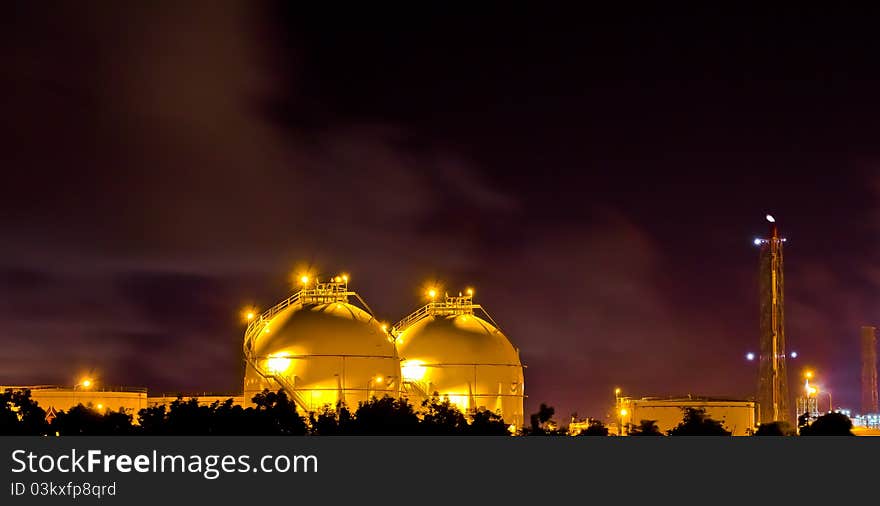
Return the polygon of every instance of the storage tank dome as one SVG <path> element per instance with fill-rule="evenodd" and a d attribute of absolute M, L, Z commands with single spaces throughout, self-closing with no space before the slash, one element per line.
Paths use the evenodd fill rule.
<path fill-rule="evenodd" d="M 354 292 L 349 292 L 346 282 L 317 283 L 314 288 L 304 289 L 258 317 L 249 325 L 245 340 L 245 354 L 247 361 L 244 390 L 245 400 L 249 403 L 253 396 L 264 389 L 276 390 L 282 386 L 303 411 L 318 411 L 328 406 L 334 409 L 341 400 L 351 409 L 356 409 L 359 402 L 386 395 L 397 396 L 399 392 L 399 359 L 392 339 L 384 326 L 369 312 L 351 303 L 350 298 L 361 300 Z"/>
<path fill-rule="evenodd" d="M 459 297 L 447 297 L 444 302 L 433 302 L 420 309 L 396 325 L 393 331 L 401 363 L 402 389 L 410 395 L 423 398 L 438 393 L 441 398 L 447 397 L 463 411 L 488 410 L 501 415 L 506 423 L 519 427 L 523 422 L 523 404 L 524 392 L 523 369 L 518 350 L 481 307 L 472 303 L 471 296 Z M 474 310 L 482 313 L 482 317 L 477 315 Z"/>

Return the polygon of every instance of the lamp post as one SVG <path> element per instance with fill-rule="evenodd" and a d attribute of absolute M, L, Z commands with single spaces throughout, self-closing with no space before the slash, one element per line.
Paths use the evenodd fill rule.
<path fill-rule="evenodd" d="M 824 391 L 821 393 L 824 393 L 828 395 L 829 403 L 829 412 L 833 412 L 834 411 L 833 408 L 832 395 L 829 389 L 828 391 Z"/>

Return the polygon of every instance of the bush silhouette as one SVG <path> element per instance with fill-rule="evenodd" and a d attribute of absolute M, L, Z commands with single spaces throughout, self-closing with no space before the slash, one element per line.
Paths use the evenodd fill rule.
<path fill-rule="evenodd" d="M 730 436 L 731 432 L 726 430 L 721 423 L 708 417 L 704 409 L 688 407 L 684 409 L 684 416 L 682 421 L 674 428 L 666 432 L 671 436 Z"/>

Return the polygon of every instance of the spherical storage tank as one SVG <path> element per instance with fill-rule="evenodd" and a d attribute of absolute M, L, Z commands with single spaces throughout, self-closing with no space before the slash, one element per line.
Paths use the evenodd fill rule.
<path fill-rule="evenodd" d="M 244 399 L 249 403 L 255 394 L 267 388 L 273 391 L 283 388 L 302 411 L 321 411 L 326 405 L 334 409 L 341 400 L 351 409 L 356 409 L 359 403 L 372 397 L 395 396 L 399 394 L 399 359 L 392 339 L 384 326 L 373 317 L 370 312 L 352 304 L 350 298 L 363 302 L 356 293 L 348 291 L 347 277 L 335 277 L 328 283 L 313 283 L 254 319 L 249 325 L 245 338 L 246 371 L 244 385 Z"/>
<path fill-rule="evenodd" d="M 447 397 L 463 411 L 487 410 L 500 414 L 506 423 L 519 427 L 523 425 L 523 410 L 524 388 L 523 369 L 518 350 L 498 328 L 481 306 L 473 304 L 470 292 L 467 296 L 447 297 L 443 302 L 432 302 L 421 308 L 392 328 L 401 362 L 402 387 L 410 396 L 425 397 L 438 393 L 442 399 Z M 474 310 L 481 312 L 482 317 L 477 315 Z"/>

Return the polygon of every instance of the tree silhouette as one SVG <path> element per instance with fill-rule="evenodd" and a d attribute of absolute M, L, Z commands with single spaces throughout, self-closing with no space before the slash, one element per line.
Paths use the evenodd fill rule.
<path fill-rule="evenodd" d="M 530 429 L 527 435 L 554 435 L 558 432 L 553 427 L 555 424 L 552 419 L 556 409 L 541 402 L 538 412 L 530 415 Z"/>
<path fill-rule="evenodd" d="M 655 420 L 641 420 L 639 424 L 631 427 L 629 431 L 629 436 L 664 436 L 657 425 Z"/>
<path fill-rule="evenodd" d="M 352 415 L 344 403 L 340 402 L 334 411 L 329 405 L 324 407 L 321 412 L 310 412 L 309 419 L 310 434 L 321 436 L 349 435 L 352 431 L 351 427 Z"/>
<path fill-rule="evenodd" d="M 31 398 L 30 389 L 14 390 L 6 389 L 0 396 L 0 435 L 46 435 L 50 426 L 46 420 L 46 412 Z"/>
<path fill-rule="evenodd" d="M 608 436 L 609 430 L 600 420 L 591 418 L 588 421 L 588 427 L 580 432 L 578 435 L 581 436 Z"/>
<path fill-rule="evenodd" d="M 510 432 L 507 426 L 501 416 L 488 410 L 483 410 L 474 412 L 470 416 L 471 422 L 466 428 L 466 434 L 475 435 L 509 436 Z"/>
<path fill-rule="evenodd" d="M 802 431 L 806 427 L 810 424 L 810 418 L 811 420 L 810 413 L 806 412 L 798 416 L 797 422 L 798 432 Z"/>
<path fill-rule="evenodd" d="M 140 433 L 147 435 L 301 435 L 308 433 L 305 421 L 297 412 L 296 406 L 283 391 L 273 392 L 265 390 L 252 397 L 255 407 L 244 408 L 234 404 L 234 400 L 216 401 L 208 405 L 201 405 L 196 398 L 184 399 L 179 397 L 168 405 L 153 406 L 139 410 Z"/>
<path fill-rule="evenodd" d="M 754 436 L 792 436 L 796 435 L 796 431 L 788 422 L 780 421 L 776 421 L 774 422 L 764 423 L 760 425 Z"/>
<path fill-rule="evenodd" d="M 467 420 L 460 410 L 449 400 L 448 396 L 441 401 L 436 391 L 430 399 L 425 399 L 422 403 L 421 433 L 429 435 L 453 435 L 465 433 L 467 426 Z"/>
<path fill-rule="evenodd" d="M 666 432 L 671 436 L 730 436 L 731 432 L 726 430 L 721 423 L 708 417 L 704 409 L 698 408 L 688 407 L 684 409 L 684 416 L 682 421 L 674 428 Z"/>
<path fill-rule="evenodd" d="M 138 413 L 139 424 L 141 433 L 145 435 L 168 435 L 168 428 L 166 423 L 167 409 L 166 405 L 162 404 L 141 409 Z"/>
<path fill-rule="evenodd" d="M 129 435 L 134 433 L 131 415 L 125 413 L 121 407 L 119 411 L 111 411 L 99 412 L 91 407 L 80 404 L 66 411 L 60 411 L 52 422 L 50 430 L 62 436 L 82 435 L 87 436 L 108 436 Z"/>
<path fill-rule="evenodd" d="M 284 391 L 273 392 L 266 390 L 255 395 L 252 400 L 256 405 L 250 418 L 253 418 L 253 425 L 256 429 L 256 435 L 305 435 L 307 431 L 305 420 L 298 414 L 295 402 L 289 399 Z"/>
<path fill-rule="evenodd" d="M 800 433 L 801 436 L 854 436 L 851 430 L 853 426 L 852 422 L 848 416 L 838 412 L 831 412 L 820 416 L 811 424 L 801 428 Z"/>
<path fill-rule="evenodd" d="M 419 433 L 419 419 L 413 407 L 406 398 L 397 399 L 386 395 L 379 399 L 374 397 L 366 402 L 361 402 L 350 425 L 351 429 L 348 433 L 359 435 L 414 435 Z"/>

